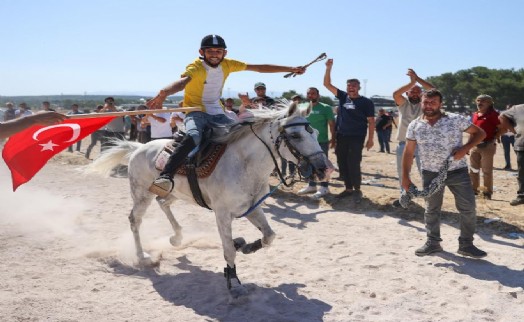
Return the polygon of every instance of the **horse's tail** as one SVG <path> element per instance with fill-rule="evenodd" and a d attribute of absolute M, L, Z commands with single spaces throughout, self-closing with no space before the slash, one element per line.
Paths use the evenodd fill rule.
<path fill-rule="evenodd" d="M 109 176 L 112 169 L 121 164 L 127 164 L 132 153 L 143 145 L 142 143 L 132 141 L 118 140 L 112 141 L 113 146 L 109 149 L 105 151 L 92 163 L 85 168 L 84 171 L 87 174 L 95 173 L 99 174 L 103 176 Z"/>

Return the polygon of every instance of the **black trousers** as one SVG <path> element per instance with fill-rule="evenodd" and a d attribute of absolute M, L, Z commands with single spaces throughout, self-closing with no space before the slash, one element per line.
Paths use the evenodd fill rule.
<path fill-rule="evenodd" d="M 340 177 L 343 178 L 346 189 L 350 190 L 353 189 L 357 190 L 360 189 L 362 178 L 361 171 L 362 151 L 364 146 L 365 136 L 347 136 L 337 135 L 337 139 L 335 152 L 340 173 Z"/>
<path fill-rule="evenodd" d="M 518 181 L 518 186 L 517 197 L 520 199 L 524 199 L 524 151 L 515 151 L 517 155 L 518 175 L 517 177 Z"/>

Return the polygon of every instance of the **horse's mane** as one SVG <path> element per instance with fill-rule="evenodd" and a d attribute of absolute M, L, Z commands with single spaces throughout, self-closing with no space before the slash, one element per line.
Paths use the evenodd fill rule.
<path fill-rule="evenodd" d="M 232 143 L 249 134 L 252 133 L 250 126 L 255 132 L 260 128 L 267 124 L 276 120 L 280 120 L 280 122 L 285 122 L 285 121 L 289 108 L 284 102 L 276 103 L 276 109 L 258 109 L 248 110 L 254 115 L 251 117 L 243 120 L 231 126 L 226 134 L 213 138 L 212 140 L 217 143 L 223 143 L 227 144 Z M 294 118 L 292 116 L 288 119 Z"/>

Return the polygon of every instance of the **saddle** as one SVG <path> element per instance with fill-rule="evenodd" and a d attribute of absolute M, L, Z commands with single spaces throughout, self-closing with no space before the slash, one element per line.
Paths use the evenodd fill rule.
<path fill-rule="evenodd" d="M 211 141 L 213 129 L 205 129 L 202 142 L 197 148 L 197 152 L 192 155 L 193 151 L 186 159 L 186 163 L 177 169 L 176 174 L 187 177 L 195 201 L 201 206 L 210 209 L 210 208 L 205 202 L 198 183 L 198 178 L 206 178 L 212 173 L 221 157 L 224 153 L 227 146 L 226 144 L 219 144 Z M 174 141 L 167 143 L 155 159 L 155 166 L 157 170 L 162 171 L 169 157 L 184 138 L 186 134 L 180 131 L 174 134 Z"/>

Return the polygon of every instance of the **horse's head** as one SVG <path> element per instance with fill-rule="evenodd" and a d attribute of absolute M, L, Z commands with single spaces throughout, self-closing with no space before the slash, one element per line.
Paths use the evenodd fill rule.
<path fill-rule="evenodd" d="M 323 180 L 326 176 L 326 171 L 330 168 L 329 161 L 318 143 L 317 139 L 318 131 L 311 127 L 307 117 L 311 111 L 312 106 L 308 104 L 307 109 L 295 103 L 289 105 L 285 118 L 281 119 L 279 125 L 279 134 L 276 140 L 276 146 L 278 151 L 282 157 L 288 160 L 293 161 L 297 164 L 303 176 L 308 177 L 314 174 L 319 180 Z"/>

